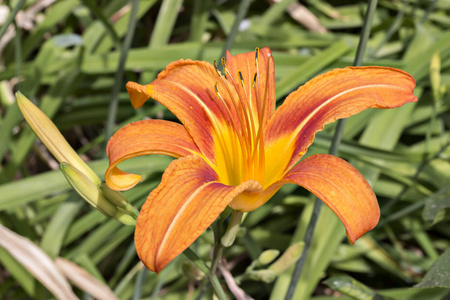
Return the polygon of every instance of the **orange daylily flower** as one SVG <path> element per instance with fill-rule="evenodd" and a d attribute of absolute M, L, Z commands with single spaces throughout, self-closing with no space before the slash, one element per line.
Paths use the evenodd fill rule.
<path fill-rule="evenodd" d="M 228 205 L 235 210 L 249 212 L 266 203 L 285 183 L 295 183 L 311 191 L 335 212 L 345 226 L 348 238 L 351 243 L 376 226 L 380 214 L 376 197 L 368 183 L 356 169 L 344 160 L 327 154 L 317 154 L 300 161 L 318 131 L 322 130 L 324 125 L 355 114 L 367 108 L 393 108 L 418 99 L 412 94 L 416 82 L 410 75 L 400 70 L 382 67 L 351 67 L 330 71 L 311 80 L 289 95 L 281 106 L 275 111 L 275 95 L 274 62 L 270 49 L 266 47 L 253 52 L 231 56 L 228 51 L 226 61 L 222 59 L 223 75 L 211 64 L 199 61 L 181 60 L 169 64 L 152 83 L 144 86 L 130 81 L 127 86 L 133 107 L 138 108 L 150 97 L 166 106 L 183 124 L 162 120 L 147 120 L 135 122 L 121 128 L 109 141 L 107 149 L 110 165 L 105 174 L 106 185 L 115 190 L 127 190 L 140 182 L 140 176 L 127 173 L 117 168 L 118 164 L 132 157 L 151 154 L 165 154 L 176 158 L 166 170 L 158 187 L 151 192 L 140 212 L 135 233 L 135 242 L 138 255 L 148 269 L 158 272 L 183 251 L 209 226 Z"/>

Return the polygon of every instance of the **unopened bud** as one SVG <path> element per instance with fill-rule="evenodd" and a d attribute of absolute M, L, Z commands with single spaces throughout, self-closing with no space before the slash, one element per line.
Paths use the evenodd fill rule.
<path fill-rule="evenodd" d="M 272 262 L 280 253 L 280 251 L 275 249 L 270 249 L 261 253 L 261 254 L 258 258 L 258 264 L 262 266 L 262 265 L 266 265 Z"/>
<path fill-rule="evenodd" d="M 274 281 L 276 279 L 277 275 L 276 273 L 269 269 L 264 269 L 262 270 L 252 271 L 252 272 L 248 274 L 248 278 L 257 281 L 261 281 L 266 283 L 270 283 Z"/>
<path fill-rule="evenodd" d="M 80 196 L 95 208 L 106 216 L 114 218 L 126 225 L 135 225 L 137 220 L 115 205 L 107 200 L 103 194 L 91 180 L 86 176 L 74 167 L 67 163 L 62 162 L 59 167 L 69 183 Z"/>
<path fill-rule="evenodd" d="M 288 268 L 292 265 L 295 264 L 302 254 L 304 246 L 304 242 L 300 242 L 290 246 L 281 256 L 280 258 L 271 265 L 270 265 L 269 269 L 273 271 L 276 275 L 278 275 L 282 273 Z"/>
<path fill-rule="evenodd" d="M 68 143 L 53 122 L 37 107 L 21 93 L 17 91 L 16 96 L 16 100 L 21 111 L 26 121 L 35 133 L 47 148 L 55 157 L 60 163 L 67 162 L 87 177 L 92 182 L 96 185 L 100 184 L 101 180 L 95 173 L 78 155 Z"/>

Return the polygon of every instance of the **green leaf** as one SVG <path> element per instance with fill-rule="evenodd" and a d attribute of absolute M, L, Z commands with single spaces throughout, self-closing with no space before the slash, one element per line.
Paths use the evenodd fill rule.
<path fill-rule="evenodd" d="M 425 201 L 425 207 L 422 214 L 423 218 L 427 223 L 432 224 L 436 223 L 442 219 L 442 215 L 439 214 L 445 213 L 442 210 L 450 207 L 450 185 L 441 189 L 437 192 L 429 197 Z M 440 215 L 440 217 L 437 216 Z"/>
<path fill-rule="evenodd" d="M 443 287 L 450 288 L 450 249 L 447 249 L 436 261 L 430 269 L 425 275 L 421 282 L 414 286 L 420 288 L 424 288 Z"/>
<path fill-rule="evenodd" d="M 333 276 L 322 282 L 324 283 L 334 290 L 340 292 L 353 298 L 359 300 L 378 300 L 385 299 L 374 291 L 365 285 L 351 277 L 347 275 L 341 275 L 337 276 Z"/>

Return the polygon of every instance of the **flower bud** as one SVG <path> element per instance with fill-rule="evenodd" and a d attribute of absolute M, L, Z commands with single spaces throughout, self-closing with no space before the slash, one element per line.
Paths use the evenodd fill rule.
<path fill-rule="evenodd" d="M 268 269 L 273 271 L 276 275 L 278 275 L 282 273 L 288 268 L 292 265 L 295 264 L 302 254 L 304 246 L 304 242 L 299 242 L 292 245 L 283 253 L 279 259 L 272 264 L 270 266 Z"/>
<path fill-rule="evenodd" d="M 70 184 L 77 192 L 84 199 L 95 208 L 105 215 L 114 218 L 127 225 L 136 225 L 136 221 L 138 212 L 126 199 L 120 192 L 113 191 L 104 185 L 96 174 L 78 155 L 68 143 L 54 124 L 43 112 L 24 96 L 20 92 L 16 92 L 16 99 L 19 107 L 25 119 L 35 133 L 48 149 L 60 163 L 60 168 L 66 178 Z"/>
<path fill-rule="evenodd" d="M 276 279 L 277 275 L 275 272 L 269 269 L 265 269 L 261 270 L 253 271 L 252 272 L 248 274 L 248 278 L 257 281 L 261 281 L 266 283 L 270 283 L 274 281 Z"/>
<path fill-rule="evenodd" d="M 95 173 L 78 155 L 68 143 L 55 125 L 42 111 L 23 95 L 19 91 L 16 94 L 16 100 L 21 111 L 25 119 L 35 133 L 48 149 L 60 163 L 67 162 L 88 178 L 92 182 L 96 185 L 100 185 L 101 181 L 99 177 Z"/>
<path fill-rule="evenodd" d="M 62 162 L 59 167 L 69 183 L 80 196 L 95 208 L 105 215 L 116 219 L 126 225 L 136 225 L 136 219 L 106 199 L 100 189 L 82 173 L 74 167 L 65 162 Z"/>
<path fill-rule="evenodd" d="M 258 258 L 258 264 L 261 265 L 266 265 L 270 263 L 279 255 L 280 251 L 275 249 L 270 249 L 261 253 L 261 254 Z"/>

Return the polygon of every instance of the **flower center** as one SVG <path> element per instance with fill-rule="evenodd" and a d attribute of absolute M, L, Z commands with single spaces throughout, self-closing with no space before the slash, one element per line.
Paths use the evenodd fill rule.
<path fill-rule="evenodd" d="M 252 179 L 258 181 L 265 187 L 265 167 L 264 134 L 265 115 L 268 95 L 269 63 L 266 64 L 266 74 L 260 74 L 259 65 L 259 48 L 255 52 L 254 68 L 245 65 L 241 67 L 256 70 L 253 74 L 248 73 L 248 78 L 244 78 L 243 72 L 239 71 L 235 74 L 231 74 L 223 57 L 221 61 L 223 68 L 224 75 L 218 70 L 215 62 L 213 62 L 221 82 L 215 84 L 216 96 L 221 113 L 224 117 L 223 120 L 231 120 L 225 124 L 220 124 L 220 128 L 216 128 L 215 140 L 216 160 L 216 170 L 222 183 L 235 186 L 245 181 Z M 261 84 L 262 80 L 266 81 L 263 90 Z"/>

